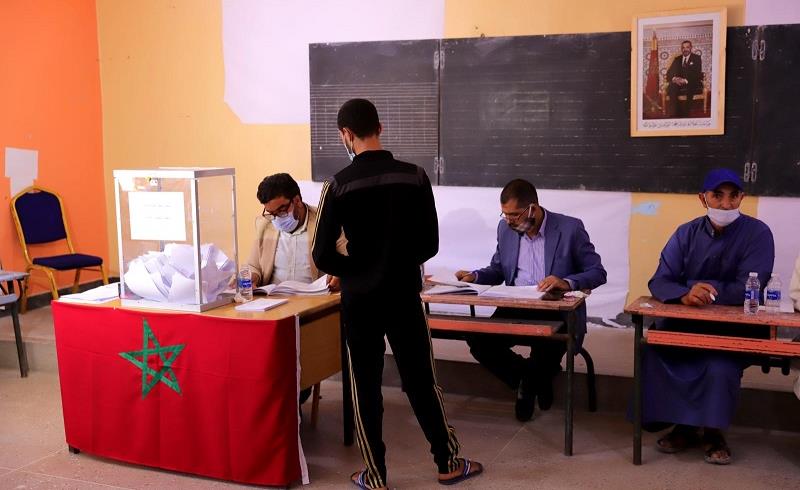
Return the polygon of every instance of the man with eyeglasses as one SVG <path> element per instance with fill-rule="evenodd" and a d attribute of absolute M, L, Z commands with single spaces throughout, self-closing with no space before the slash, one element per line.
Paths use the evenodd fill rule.
<path fill-rule="evenodd" d="M 256 236 L 248 261 L 254 287 L 280 283 L 289 280 L 309 283 L 319 278 L 322 274 L 317 268 L 311 258 L 311 246 L 315 232 L 317 209 L 303 202 L 298 184 L 288 173 L 279 173 L 267 177 L 258 185 L 257 198 L 264 207 L 261 216 L 256 219 Z M 336 248 L 346 255 L 346 241 L 343 234 L 339 234 Z M 338 289 L 339 279 L 330 275 L 328 285 L 334 290 Z"/>
<path fill-rule="evenodd" d="M 536 189 L 530 182 L 515 178 L 504 187 L 500 196 L 502 218 L 497 227 L 497 248 L 488 267 L 473 271 L 458 270 L 455 277 L 461 281 L 492 285 L 502 284 L 520 286 L 537 285 L 540 291 L 557 292 L 595 289 L 606 282 L 606 273 L 582 222 L 578 219 L 546 210 L 539 204 Z M 541 410 L 549 410 L 553 401 L 553 379 L 561 369 L 561 360 L 566 351 L 566 343 L 534 338 L 530 343 L 531 353 L 527 359 L 511 350 L 516 341 L 493 335 L 476 334 L 466 341 L 474 358 L 517 393 L 515 412 L 517 419 L 524 422 L 532 419 L 536 398 Z M 545 320 L 564 320 L 562 313 L 506 308 L 498 308 L 493 316 Z M 586 308 L 584 303 L 577 311 L 577 353 L 586 332 Z"/>

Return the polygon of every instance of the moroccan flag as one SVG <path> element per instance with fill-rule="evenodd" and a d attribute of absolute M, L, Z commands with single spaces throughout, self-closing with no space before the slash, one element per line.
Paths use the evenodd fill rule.
<path fill-rule="evenodd" d="M 658 40 L 654 29 L 651 41 L 651 48 L 649 56 L 649 63 L 647 71 L 646 81 L 644 93 L 643 108 L 645 113 L 652 113 L 661 111 L 661 106 L 659 96 L 659 71 L 658 48 Z"/>
<path fill-rule="evenodd" d="M 52 304 L 66 439 L 68 445 L 86 453 L 127 462 L 257 485 L 285 486 L 302 479 L 307 474 L 298 435 L 298 335 L 295 316 L 276 321 L 231 319 L 197 314 L 158 312 L 56 302 Z"/>

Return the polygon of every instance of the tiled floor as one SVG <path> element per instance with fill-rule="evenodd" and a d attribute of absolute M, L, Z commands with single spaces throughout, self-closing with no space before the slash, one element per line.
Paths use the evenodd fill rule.
<path fill-rule="evenodd" d="M 644 466 L 636 467 L 631 464 L 630 427 L 619 414 L 576 412 L 575 456 L 563 457 L 563 412 L 554 410 L 538 415 L 534 421 L 522 425 L 512 418 L 512 401 L 445 395 L 450 422 L 456 427 L 465 455 L 485 463 L 486 473 L 458 488 L 610 488 L 726 488 L 800 488 L 800 438 L 798 434 L 734 428 L 729 436 L 736 462 L 730 467 L 716 467 L 705 464 L 698 449 L 676 456 L 661 455 L 651 448 L 656 436 L 645 435 Z M 28 379 L 21 379 L 15 369 L 0 369 L 0 489 L 169 488 L 247 488 L 234 484 L 134 466 L 67 452 L 64 442 L 58 380 L 56 373 L 33 371 Z M 309 488 L 354 488 L 347 483 L 348 474 L 361 466 L 358 448 L 341 445 L 341 385 L 333 380 L 323 384 L 320 421 L 316 430 L 304 429 L 302 437 L 312 482 Z M 402 393 L 397 388 L 385 388 L 385 438 L 388 449 L 389 482 L 393 488 L 441 488 L 435 481 L 435 471 L 424 439 Z"/>

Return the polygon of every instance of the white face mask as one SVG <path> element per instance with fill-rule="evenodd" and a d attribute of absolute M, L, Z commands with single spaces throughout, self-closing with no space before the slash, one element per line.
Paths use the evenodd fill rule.
<path fill-rule="evenodd" d="M 353 161 L 356 154 L 349 149 L 346 144 L 346 143 L 343 142 L 343 144 L 345 148 L 350 161 L 352 162 Z"/>
<path fill-rule="evenodd" d="M 734 222 L 740 215 L 739 209 L 726 210 L 711 208 L 706 201 L 707 215 L 712 222 L 718 226 L 723 227 L 727 226 Z"/>
<path fill-rule="evenodd" d="M 353 162 L 354 158 L 356 155 L 353 148 L 353 150 L 352 150 L 348 147 L 344 139 L 342 137 L 342 141 L 345 148 L 350 161 Z"/>

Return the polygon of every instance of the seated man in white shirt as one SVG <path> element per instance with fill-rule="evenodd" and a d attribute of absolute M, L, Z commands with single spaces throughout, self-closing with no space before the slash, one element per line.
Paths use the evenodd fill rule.
<path fill-rule="evenodd" d="M 317 209 L 303 202 L 299 187 L 295 180 L 287 173 L 279 173 L 266 177 L 258 186 L 257 197 L 264 207 L 261 216 L 256 218 L 256 234 L 249 258 L 248 263 L 252 276 L 253 288 L 290 280 L 309 283 L 319 278 L 322 274 L 316 267 L 310 255 L 316 224 Z M 342 233 L 337 243 L 337 249 L 346 256 L 346 241 Z M 328 284 L 334 290 L 338 288 L 338 278 L 329 277 Z"/>
<path fill-rule="evenodd" d="M 264 207 L 261 216 L 256 218 L 256 234 L 248 262 L 252 277 L 253 288 L 271 284 L 276 284 L 289 280 L 310 283 L 319 278 L 322 274 L 316 267 L 311 257 L 311 248 L 315 231 L 317 212 L 316 207 L 303 203 L 298 183 L 288 173 L 280 173 L 265 177 L 258 187 L 257 198 Z M 337 242 L 337 250 L 346 255 L 346 242 L 343 232 Z M 338 277 L 328 276 L 328 285 L 331 290 L 338 290 L 339 284 Z M 300 404 L 306 401 L 311 393 L 311 388 L 301 391 Z"/>

